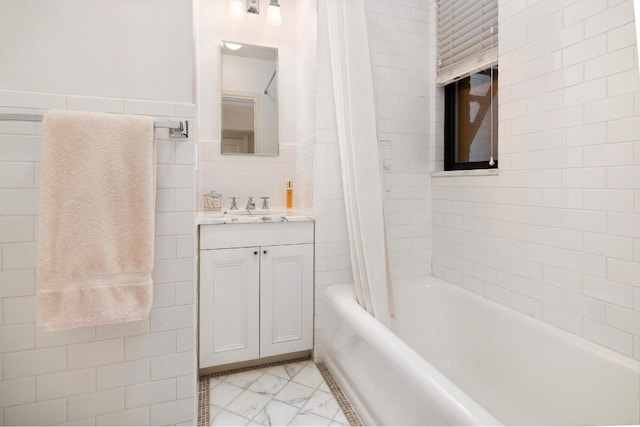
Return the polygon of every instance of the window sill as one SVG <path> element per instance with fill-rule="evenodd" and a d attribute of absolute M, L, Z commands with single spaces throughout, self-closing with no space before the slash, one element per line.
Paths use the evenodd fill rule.
<path fill-rule="evenodd" d="M 440 171 L 435 171 L 431 173 L 431 177 L 445 177 L 468 176 L 495 176 L 499 175 L 499 169 L 478 169 L 462 170 Z"/>

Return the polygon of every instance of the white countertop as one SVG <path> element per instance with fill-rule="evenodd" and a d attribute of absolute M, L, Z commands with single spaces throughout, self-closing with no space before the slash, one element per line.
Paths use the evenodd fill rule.
<path fill-rule="evenodd" d="M 267 223 L 280 222 L 288 222 L 311 221 L 315 220 L 313 214 L 308 211 L 297 209 L 275 208 L 273 209 L 255 209 L 250 213 L 245 210 L 198 211 L 197 216 L 197 223 L 202 225 L 207 224 L 215 225 L 226 224 Z"/>

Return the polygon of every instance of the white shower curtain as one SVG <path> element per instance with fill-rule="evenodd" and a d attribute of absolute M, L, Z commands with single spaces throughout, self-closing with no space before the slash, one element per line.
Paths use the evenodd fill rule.
<path fill-rule="evenodd" d="M 635 24 L 636 36 L 637 44 L 636 48 L 637 48 L 638 57 L 640 57 L 640 0 L 634 0 L 634 6 Z"/>
<path fill-rule="evenodd" d="M 359 303 L 373 316 L 387 326 L 393 316 L 393 307 L 386 241 L 382 183 L 379 160 L 373 83 L 365 11 L 363 0 L 326 0 L 327 4 L 330 50 L 343 185 L 355 288 Z"/>

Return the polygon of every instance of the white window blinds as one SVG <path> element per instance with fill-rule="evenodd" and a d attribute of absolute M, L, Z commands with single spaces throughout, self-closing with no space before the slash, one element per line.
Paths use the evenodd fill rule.
<path fill-rule="evenodd" d="M 498 52 L 498 0 L 438 0 L 438 36 L 439 50 L 438 85 L 445 85 L 459 79 L 497 64 Z"/>

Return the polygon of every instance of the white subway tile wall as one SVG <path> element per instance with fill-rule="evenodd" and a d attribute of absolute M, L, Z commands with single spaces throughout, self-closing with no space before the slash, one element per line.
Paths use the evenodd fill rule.
<path fill-rule="evenodd" d="M 37 265 L 39 170 L 42 126 L 34 123 L 0 122 L 0 407 L 0 425 L 34 424 L 131 425 L 195 423 L 197 378 L 195 347 L 195 311 L 195 150 L 193 141 L 170 140 L 166 129 L 157 129 L 158 161 L 154 302 L 150 318 L 143 321 L 54 332 L 44 332 L 35 327 L 35 289 Z M 151 115 L 160 120 L 177 119 L 193 121 L 196 113 L 193 105 L 110 98 L 58 95 L 0 90 L 0 113 L 40 113 L 49 108 Z"/>
<path fill-rule="evenodd" d="M 198 140 L 200 160 L 198 178 L 198 209 L 203 210 L 203 194 L 212 190 L 220 191 L 223 196 L 222 206 L 223 210 L 229 209 L 231 202 L 230 197 L 237 197 L 237 207 L 243 210 L 249 196 L 253 196 L 257 207 L 261 206 L 260 196 L 269 196 L 269 206 L 283 208 L 285 204 L 285 195 L 286 183 L 289 179 L 294 181 L 294 197 L 297 198 L 296 165 L 296 145 L 290 142 L 280 140 L 278 157 L 243 155 L 220 155 L 220 141 Z"/>
<path fill-rule="evenodd" d="M 524 1 L 499 0 L 500 50 L 500 119 L 499 176 L 433 176 L 433 273 L 437 276 L 626 355 L 640 360 L 640 249 L 637 242 L 640 231 L 640 120 L 639 89 L 632 0 L 552 0 Z M 435 169 L 441 169 L 443 137 L 440 132 L 435 139 Z M 439 110 L 434 126 L 442 127 L 442 92 L 434 93 Z"/>
<path fill-rule="evenodd" d="M 431 233 L 429 137 L 433 131 L 429 124 L 431 119 L 429 89 L 430 76 L 435 72 L 435 54 L 429 49 L 433 42 L 428 37 L 434 24 L 434 15 L 429 1 L 391 0 L 391 1 L 365 1 L 375 92 L 379 149 L 388 227 L 387 234 L 391 260 L 391 274 L 395 278 L 429 274 L 431 259 Z M 322 300 L 324 291 L 328 285 L 353 282 L 342 186 L 327 25 L 326 1 L 319 1 L 318 17 L 317 74 L 315 169 L 314 175 L 316 226 L 315 284 L 316 288 L 316 320 L 315 327 L 316 357 L 321 357 L 322 329 Z"/>

